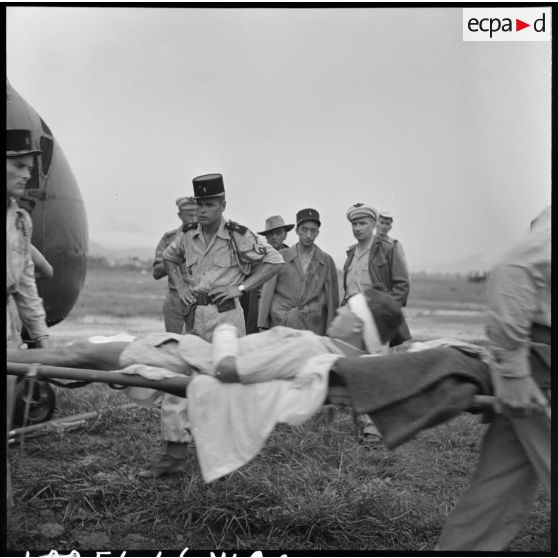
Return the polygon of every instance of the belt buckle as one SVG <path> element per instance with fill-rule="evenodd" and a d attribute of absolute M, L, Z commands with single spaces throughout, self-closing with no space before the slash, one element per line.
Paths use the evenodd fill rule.
<path fill-rule="evenodd" d="M 202 292 L 197 294 L 197 304 L 200 305 L 205 306 L 209 304 L 209 298 L 207 293 L 206 292 Z"/>

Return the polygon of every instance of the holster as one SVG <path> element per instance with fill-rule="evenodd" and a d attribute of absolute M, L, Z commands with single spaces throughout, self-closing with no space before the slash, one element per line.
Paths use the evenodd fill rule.
<path fill-rule="evenodd" d="M 236 307 L 234 299 L 229 299 L 217 305 L 217 309 L 219 313 L 228 312 L 226 311 L 234 310 Z"/>

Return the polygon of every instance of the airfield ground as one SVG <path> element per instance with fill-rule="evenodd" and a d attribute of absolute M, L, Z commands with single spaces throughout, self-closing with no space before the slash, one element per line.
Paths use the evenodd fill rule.
<path fill-rule="evenodd" d="M 74 550 L 143 550 L 154 556 L 158 550 L 213 552 L 281 550 L 294 557 L 297 550 L 319 551 L 432 551 L 445 517 L 471 478 L 485 425 L 480 424 L 478 416 L 464 414 L 447 423 L 419 434 L 415 439 L 391 452 L 382 447 L 372 449 L 359 446 L 354 435 L 352 416 L 348 409 L 337 409 L 332 419 L 327 407 L 302 427 L 279 425 L 258 457 L 240 470 L 207 486 L 202 482 L 194 451 L 189 455 L 190 473 L 172 480 L 140 481 L 134 473 L 155 460 L 161 449 L 157 409 L 142 408 L 118 409 L 127 400 L 118 392 L 98 384 L 74 390 L 57 388 L 57 417 L 98 410 L 100 416 L 75 430 L 27 439 L 23 446 L 13 445 L 9 450 L 16 506 L 8 515 L 7 549 L 37 553 L 57 549 L 62 555 Z M 160 308 L 166 281 L 155 282 L 147 272 L 91 268 L 80 300 L 69 318 L 51 329 L 54 342 L 65 343 L 95 335 L 110 335 L 125 332 L 137 335 L 163 329 Z M 451 337 L 483 344 L 484 284 L 469 284 L 463 277 L 413 277 L 413 289 L 406 312 L 412 333 L 416 339 Z M 550 498 L 541 490 L 527 524 L 507 550 L 541 553 L 550 551 Z"/>

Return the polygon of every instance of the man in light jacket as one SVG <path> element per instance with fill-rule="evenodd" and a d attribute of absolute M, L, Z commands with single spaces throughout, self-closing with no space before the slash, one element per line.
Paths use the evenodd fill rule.
<path fill-rule="evenodd" d="M 436 546 L 436 551 L 485 552 L 501 552 L 521 530 L 534 504 L 541 483 L 549 495 L 551 487 L 551 208 L 547 207 L 532 223 L 530 230 L 517 244 L 506 253 L 492 270 L 487 285 L 487 317 L 486 334 L 492 358 L 491 375 L 496 398 L 495 413 L 481 443 L 478 463 L 469 487 L 460 498 L 446 523 Z"/>

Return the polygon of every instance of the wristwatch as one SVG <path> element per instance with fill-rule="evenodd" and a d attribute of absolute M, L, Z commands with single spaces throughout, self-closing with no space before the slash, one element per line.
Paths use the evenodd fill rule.
<path fill-rule="evenodd" d="M 244 292 L 246 291 L 246 287 L 242 284 L 238 285 L 238 287 L 239 291 Z"/>

